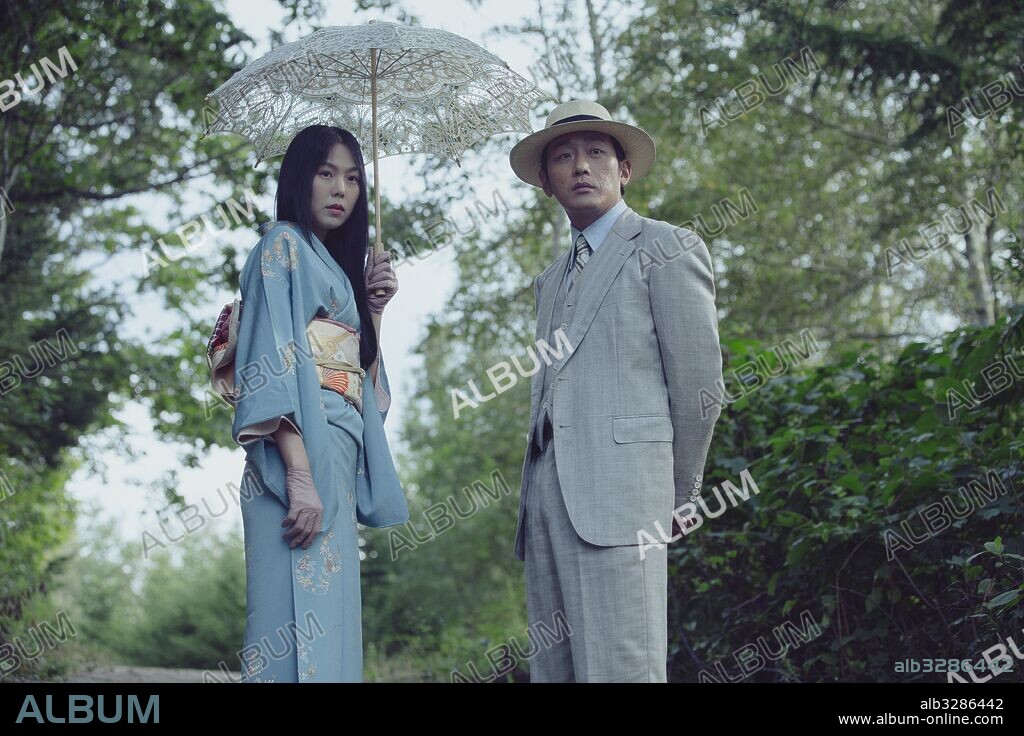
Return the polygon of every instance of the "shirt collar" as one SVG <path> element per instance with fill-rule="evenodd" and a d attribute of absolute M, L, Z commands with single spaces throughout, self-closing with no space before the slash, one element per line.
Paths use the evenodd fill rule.
<path fill-rule="evenodd" d="M 620 198 L 617 203 L 582 231 L 592 250 L 596 251 L 605 240 L 608 234 L 620 215 L 627 207 L 624 199 Z M 570 248 L 574 247 L 576 241 L 581 231 L 571 226 L 571 239 Z"/>

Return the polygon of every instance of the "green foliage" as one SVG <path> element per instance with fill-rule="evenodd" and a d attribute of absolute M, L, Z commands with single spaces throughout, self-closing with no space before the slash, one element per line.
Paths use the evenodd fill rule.
<path fill-rule="evenodd" d="M 237 653 L 242 645 L 246 618 L 245 570 L 241 538 L 235 533 L 220 536 L 208 529 L 191 534 L 174 546 L 154 553 L 144 562 L 142 542 L 122 540 L 112 522 L 89 525 L 78 543 L 78 550 L 61 581 L 59 600 L 64 603 L 83 640 L 95 650 L 95 659 L 144 666 L 207 669 L 219 674 L 219 662 L 236 672 L 240 667 Z"/>
<path fill-rule="evenodd" d="M 115 411 L 131 400 L 145 401 L 147 383 L 181 371 L 151 343 L 130 338 L 124 324 L 135 315 L 130 301 L 137 284 L 115 283 L 113 276 L 142 272 L 142 247 L 167 236 L 162 226 L 143 215 L 131 195 L 162 192 L 170 196 L 172 224 L 187 221 L 181 198 L 187 182 L 205 175 L 216 185 L 230 184 L 234 193 L 259 184 L 262 176 L 238 165 L 228 154 L 244 150 L 236 139 L 196 142 L 204 95 L 237 67 L 228 51 L 246 39 L 212 3 L 190 0 L 174 3 L 42 3 L 8 8 L 0 32 L 0 55 L 6 79 L 18 71 L 30 81 L 42 58 L 57 62 L 59 49 L 65 45 L 77 67 L 35 95 L 28 95 L 1 115 L 0 185 L 15 208 L 0 219 L 0 310 L 6 317 L 0 336 L 0 365 L 9 368 L 19 357 L 30 371 L 42 340 L 57 346 L 62 333 L 72 347 L 62 360 L 49 360 L 39 375 L 5 379 L 0 416 L 0 465 L 20 491 L 2 506 L 5 539 L 0 556 L 3 585 L 0 602 L 3 616 L 16 618 L 28 598 L 43 591 L 52 572 L 52 549 L 69 534 L 73 518 L 63 485 L 78 466 L 102 472 L 92 451 L 105 447 L 128 452 Z M 181 311 L 209 296 L 200 288 L 207 274 L 180 262 L 151 281 L 138 283 L 137 291 L 165 297 L 168 308 Z M 144 309 L 158 323 L 170 316 L 149 304 Z M 8 617 L 0 621 L 0 642 L 13 633 Z"/>
<path fill-rule="evenodd" d="M 1024 370 L 1024 308 L 1018 307 L 997 326 L 955 330 L 935 344 L 913 343 L 892 363 L 881 363 L 869 350 L 845 352 L 827 366 L 781 375 L 723 410 L 710 453 L 702 497 L 713 514 L 720 506 L 711 489 L 728 479 L 739 487 L 739 472 L 747 467 L 760 492 L 700 526 L 671 547 L 670 677 L 693 682 L 702 669 L 720 680 L 716 660 L 734 677 L 740 671 L 732 653 L 764 636 L 776 652 L 772 630 L 788 620 L 799 626 L 798 614 L 806 608 L 823 631 L 820 637 L 790 649 L 786 657 L 751 676 L 750 680 L 851 681 L 899 681 L 909 676 L 893 672 L 894 661 L 905 658 L 979 659 L 983 650 L 1019 632 L 1024 619 L 1021 606 L 1024 541 L 1022 534 L 1021 480 L 1024 455 L 1024 380 L 1017 379 L 969 412 L 954 405 L 955 421 L 950 421 L 947 391 L 968 381 L 979 396 L 986 392 L 981 370 L 1008 357 Z M 991 471 L 1007 491 L 993 500 L 975 501 L 974 512 L 929 535 L 917 511 L 976 483 L 998 494 L 998 487 L 986 478 Z M 904 519 L 920 543 L 901 550 L 886 530 L 907 538 Z M 955 508 L 966 508 L 959 496 Z"/>
<path fill-rule="evenodd" d="M 48 593 L 53 589 L 55 580 L 69 560 L 69 553 L 62 547 L 71 535 L 76 505 L 69 496 L 66 485 L 74 467 L 70 461 L 59 467 L 31 474 L 17 464 L 0 468 L 5 473 L 0 479 L 0 607 L 0 647 L 20 641 L 27 652 L 36 651 L 30 631 L 43 619 L 56 626 L 55 609 L 47 601 Z M 38 659 L 23 661 L 10 675 L 23 677 L 31 673 L 59 670 L 58 660 L 47 651 Z"/>
<path fill-rule="evenodd" d="M 737 332 L 769 341 L 807 327 L 827 329 L 834 343 L 852 345 L 870 339 L 886 356 L 905 339 L 938 335 L 932 315 L 948 313 L 964 323 L 991 324 L 1007 305 L 1021 302 L 1021 283 L 1010 271 L 1024 239 L 1022 176 L 1024 138 L 1019 97 L 998 113 L 971 120 L 950 137 L 945 118 L 954 106 L 963 114 L 966 97 L 977 111 L 989 110 L 980 89 L 1020 67 L 1021 3 L 960 0 L 939 3 L 871 2 L 826 3 L 789 0 L 653 0 L 617 39 L 617 84 L 602 102 L 611 110 L 621 108 L 657 139 L 657 163 L 651 175 L 628 186 L 626 198 L 634 208 L 676 225 L 693 220 L 715 259 L 718 305 Z M 927 248 L 922 229 L 975 198 L 983 202 L 991 186 L 1006 206 L 992 217 L 975 215 L 975 228 L 919 262 L 903 265 L 889 278 L 886 258 L 906 241 L 917 252 Z M 758 207 L 743 217 L 742 190 Z"/>

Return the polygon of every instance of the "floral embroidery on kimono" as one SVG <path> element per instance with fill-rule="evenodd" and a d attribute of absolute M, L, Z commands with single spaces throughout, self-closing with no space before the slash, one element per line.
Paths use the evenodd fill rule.
<path fill-rule="evenodd" d="M 299 264 L 298 247 L 293 235 L 286 230 L 282 230 L 269 248 L 264 250 L 262 262 L 262 272 L 264 277 L 281 279 L 273 267 L 273 263 L 278 263 L 289 271 L 297 270 Z M 287 256 L 285 252 L 285 246 L 287 246 Z"/>
<path fill-rule="evenodd" d="M 299 677 L 300 681 L 312 679 L 315 675 L 317 670 L 316 663 L 309 660 L 312 653 L 312 645 L 307 642 L 302 638 L 297 638 L 296 642 L 297 646 L 299 666 Z"/>
<path fill-rule="evenodd" d="M 244 664 L 245 671 L 242 674 L 242 680 L 248 682 L 276 682 L 276 678 L 272 676 L 265 678 L 260 675 L 265 669 L 263 664 L 264 658 L 261 651 L 257 649 L 250 649 L 243 652 L 247 660 Z"/>
<path fill-rule="evenodd" d="M 296 565 L 296 576 L 303 589 L 314 594 L 322 595 L 328 591 L 331 583 L 332 577 L 341 571 L 341 554 L 331 543 L 336 533 L 332 530 L 323 535 L 319 547 L 318 556 L 324 559 L 317 566 L 308 549 Z"/>

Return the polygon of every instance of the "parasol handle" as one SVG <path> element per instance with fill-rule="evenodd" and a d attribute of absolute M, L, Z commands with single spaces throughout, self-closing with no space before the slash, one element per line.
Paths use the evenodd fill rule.
<path fill-rule="evenodd" d="M 372 122 L 372 143 L 375 213 L 375 236 L 374 251 L 376 255 L 383 252 L 381 225 L 379 165 L 378 155 L 377 104 L 377 85 L 378 49 L 370 49 L 371 57 L 371 90 Z M 385 289 L 377 289 L 375 296 L 384 296 Z"/>

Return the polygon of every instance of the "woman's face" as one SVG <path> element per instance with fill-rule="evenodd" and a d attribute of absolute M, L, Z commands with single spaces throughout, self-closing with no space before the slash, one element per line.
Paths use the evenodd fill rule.
<path fill-rule="evenodd" d="M 311 207 L 313 223 L 313 231 L 322 242 L 326 239 L 328 232 L 343 225 L 350 216 L 360 193 L 360 171 L 347 147 L 339 142 L 334 145 L 328 158 L 317 169 L 313 179 L 311 195 Z"/>

